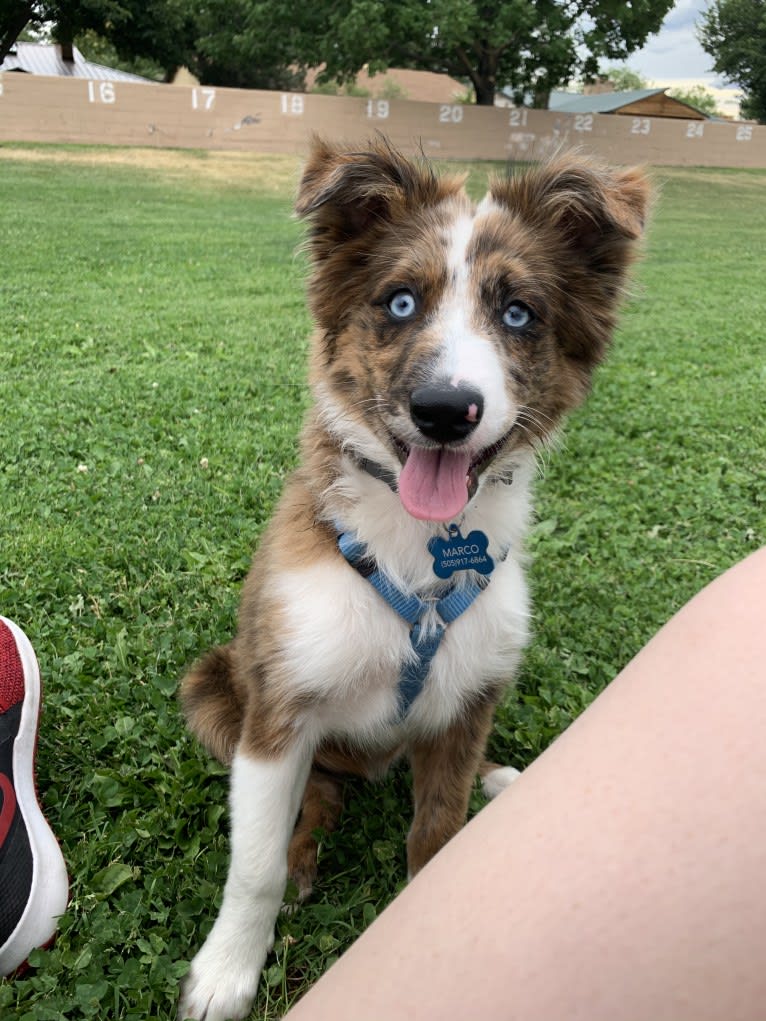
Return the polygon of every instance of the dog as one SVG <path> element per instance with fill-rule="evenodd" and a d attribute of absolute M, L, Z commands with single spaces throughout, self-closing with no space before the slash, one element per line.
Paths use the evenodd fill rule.
<path fill-rule="evenodd" d="M 462 178 L 437 175 L 426 161 L 410 161 L 380 137 L 358 152 L 314 138 L 299 188 L 295 212 L 308 221 L 309 301 L 314 323 L 309 375 L 313 401 L 303 428 L 301 462 L 286 486 L 243 588 L 237 633 L 231 643 L 210 651 L 181 682 L 182 705 L 190 728 L 212 754 L 230 766 L 231 860 L 219 916 L 183 983 L 178 1017 L 221 1021 L 247 1016 L 270 948 L 289 870 L 302 898 L 309 894 L 316 870 L 316 828 L 333 829 L 341 808 L 344 776 L 379 777 L 400 755 L 409 758 L 414 786 L 414 817 L 407 839 L 408 871 L 412 877 L 462 827 L 476 774 L 490 797 L 509 785 L 517 771 L 483 760 L 495 706 L 515 674 L 528 636 L 529 606 L 524 549 L 538 454 L 554 436 L 565 414 L 586 398 L 594 370 L 609 348 L 630 267 L 639 247 L 650 198 L 649 181 L 640 169 L 614 169 L 579 154 L 563 153 L 526 172 L 495 178 L 479 204 L 468 198 Z"/>

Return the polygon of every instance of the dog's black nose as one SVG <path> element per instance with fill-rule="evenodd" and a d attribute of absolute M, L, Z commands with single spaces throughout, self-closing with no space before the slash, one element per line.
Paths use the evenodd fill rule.
<path fill-rule="evenodd" d="M 427 437 L 440 443 L 448 443 L 463 439 L 475 429 L 481 419 L 484 404 L 482 393 L 464 384 L 456 386 L 446 383 L 420 387 L 412 392 L 410 399 L 410 412 L 412 420 L 419 430 Z"/>

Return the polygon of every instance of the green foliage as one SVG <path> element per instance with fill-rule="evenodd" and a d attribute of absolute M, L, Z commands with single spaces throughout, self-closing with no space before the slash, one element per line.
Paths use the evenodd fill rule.
<path fill-rule="evenodd" d="M 316 0 L 307 19 L 302 15 L 297 37 L 302 62 L 315 65 L 326 63 L 326 78 L 352 77 L 365 62 L 374 70 L 392 66 L 420 68 L 471 80 L 478 104 L 492 105 L 496 91 L 508 86 L 520 101 L 532 94 L 539 105 L 547 106 L 548 92 L 581 72 L 594 75 L 599 58 L 622 58 L 642 46 L 650 33 L 658 29 L 673 0 L 639 0 L 633 3 L 604 0 L 581 0 L 575 4 L 557 0 L 544 4 L 529 0 L 484 3 L 477 0 L 432 0 L 427 4 L 406 0 Z"/>
<path fill-rule="evenodd" d="M 379 85 L 374 78 L 370 81 L 372 88 L 361 86 L 355 81 L 319 80 L 312 87 L 311 92 L 327 95 L 342 95 L 360 98 L 367 98 L 372 97 L 391 100 L 406 99 L 406 91 L 398 82 L 389 78 L 381 79 Z"/>
<path fill-rule="evenodd" d="M 707 89 L 701 85 L 696 85 L 687 89 L 674 88 L 669 90 L 668 94 L 678 100 L 685 103 L 710 116 L 720 116 L 715 96 Z"/>
<path fill-rule="evenodd" d="M 322 82 L 317 82 L 310 88 L 312 93 L 324 95 L 339 95 L 342 87 L 335 81 L 326 81 Z"/>
<path fill-rule="evenodd" d="M 417 68 L 446 73 L 470 81 L 478 104 L 493 105 L 496 91 L 510 87 L 519 103 L 532 96 L 535 105 L 547 107 L 548 92 L 579 74 L 594 76 L 600 58 L 622 59 L 640 47 L 660 25 L 673 0 L 510 0 L 429 0 L 315 0 L 298 8 L 284 0 L 36 0 L 28 3 L 12 0 L 11 7 L 22 7 L 40 23 L 50 20 L 69 40 L 89 29 L 108 40 L 123 61 L 146 59 L 162 68 L 166 77 L 183 64 L 204 83 L 225 86 L 285 89 L 303 87 L 305 68 L 324 66 L 324 81 L 351 82 L 365 64 L 373 72 L 393 66 Z"/>
<path fill-rule="evenodd" d="M 226 776 L 185 733 L 176 700 L 177 682 L 190 660 L 232 632 L 240 585 L 259 535 L 296 457 L 295 440 L 307 401 L 304 360 L 309 328 L 303 293 L 305 265 L 294 253 L 301 234 L 290 213 L 290 183 L 273 186 L 277 158 L 164 154 L 163 168 L 133 151 L 128 167 L 113 151 L 41 149 L 27 155 L 7 147 L 0 153 L 0 199 L 5 257 L 0 289 L 4 320 L 0 381 L 4 428 L 0 467 L 0 609 L 26 628 L 40 658 L 46 693 L 38 756 L 39 791 L 69 864 L 72 898 L 54 949 L 35 952 L 27 975 L 0 983 L 2 1021 L 172 1021 L 179 978 L 213 921 L 227 869 Z M 491 746 L 494 757 L 523 767 L 542 751 L 693 592 L 766 539 L 766 495 L 762 271 L 766 233 L 766 172 L 663 171 L 661 200 L 650 231 L 648 251 L 611 357 L 599 373 L 589 403 L 573 417 L 538 487 L 538 521 L 531 543 L 535 635 L 516 687 L 499 711 Z M 405 883 L 404 838 L 411 814 L 408 776 L 399 768 L 383 784 L 351 786 L 341 827 L 322 842 L 320 880 L 313 900 L 281 918 L 253 1018 L 274 1021 L 353 940 Z M 467 166 L 475 195 L 495 167 Z M 281 161 L 280 179 L 294 181 L 298 165 Z"/>
<path fill-rule="evenodd" d="M 714 0 L 703 15 L 699 33 L 701 43 L 706 52 L 714 58 L 714 69 L 743 89 L 745 96 L 740 109 L 744 116 L 766 123 L 766 5 L 763 0 Z"/>
<path fill-rule="evenodd" d="M 4 0 L 0 7 L 0 62 L 2 62 L 19 36 L 21 36 L 31 19 L 33 11 L 33 4 L 22 0 Z"/>
<path fill-rule="evenodd" d="M 10 0 L 7 11 L 0 7 L 0 60 L 4 42 L 9 47 L 27 23 L 50 31 L 53 39 L 81 43 L 84 53 L 97 61 L 101 60 L 122 67 L 151 77 L 169 79 L 180 66 L 187 66 L 203 83 L 231 87 L 286 89 L 303 87 L 303 70 L 295 66 L 296 50 L 294 35 L 295 10 L 287 5 L 253 0 L 31 0 Z"/>
<path fill-rule="evenodd" d="M 169 72 L 159 64 L 152 60 L 145 57 L 123 57 L 109 40 L 92 29 L 87 29 L 76 37 L 74 41 L 86 59 L 104 66 L 133 73 L 152 80 L 162 81 L 167 77 Z"/>
<path fill-rule="evenodd" d="M 58 42 L 70 43 L 87 33 L 92 33 L 104 39 L 117 53 L 121 60 L 131 62 L 139 58 L 163 69 L 168 74 L 183 64 L 194 38 L 191 5 L 182 0 L 27 0 L 11 0 L 0 12 L 0 60 L 4 54 L 3 45 L 9 47 L 26 25 L 43 30 Z M 88 34 L 86 41 L 93 51 L 105 45 Z"/>
<path fill-rule="evenodd" d="M 603 74 L 614 86 L 616 91 L 626 91 L 643 89 L 648 87 L 648 83 L 641 74 L 626 66 L 619 66 L 615 65 L 606 68 Z"/>
<path fill-rule="evenodd" d="M 358 98 L 366 98 L 370 97 L 371 93 L 369 89 L 360 86 L 352 81 L 344 83 L 340 83 L 337 81 L 318 81 L 312 87 L 311 92 L 326 95 L 341 95 L 350 96 Z"/>
<path fill-rule="evenodd" d="M 301 19 L 304 8 L 268 0 L 264 3 L 253 0 L 196 0 L 189 4 L 193 19 L 193 44 L 183 63 L 205 84 L 233 87 L 287 90 L 304 88 L 304 68 L 298 66 L 296 43 L 296 22 Z"/>
<path fill-rule="evenodd" d="M 390 100 L 403 100 L 407 99 L 407 90 L 398 82 L 389 78 L 384 80 L 382 86 L 376 91 L 379 98 Z"/>

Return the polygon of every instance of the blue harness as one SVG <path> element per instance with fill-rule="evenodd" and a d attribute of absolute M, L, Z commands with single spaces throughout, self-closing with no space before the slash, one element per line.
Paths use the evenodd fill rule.
<path fill-rule="evenodd" d="M 482 578 L 483 584 L 473 580 L 467 580 L 458 587 L 454 582 L 444 588 L 440 598 L 422 599 L 416 594 L 408 594 L 399 589 L 367 554 L 367 547 L 352 532 L 338 532 L 337 548 L 349 564 L 372 585 L 382 598 L 410 627 L 410 640 L 416 658 L 404 664 L 398 686 L 398 708 L 400 720 L 404 718 L 423 688 L 432 662 L 448 626 L 467 610 L 488 584 L 489 578 Z M 425 628 L 423 619 L 432 606 L 439 618 L 435 626 Z"/>

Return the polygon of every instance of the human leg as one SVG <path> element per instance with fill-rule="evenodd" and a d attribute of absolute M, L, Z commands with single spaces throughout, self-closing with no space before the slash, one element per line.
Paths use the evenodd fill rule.
<path fill-rule="evenodd" d="M 398 1017 L 414 1021 L 475 1017 L 555 1021 L 761 1021 L 766 1000 L 766 792 L 766 550 L 752 556 L 709 586 L 664 627 L 597 700 L 544 755 L 451 841 L 290 1014 L 289 1021 L 382 1021 Z"/>

